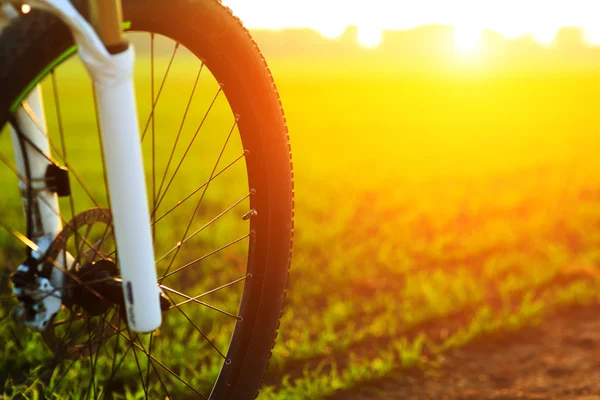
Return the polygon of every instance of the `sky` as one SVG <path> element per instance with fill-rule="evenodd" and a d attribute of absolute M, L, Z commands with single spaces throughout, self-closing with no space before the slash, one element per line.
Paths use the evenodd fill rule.
<path fill-rule="evenodd" d="M 478 47 L 482 29 L 493 30 L 511 39 L 530 34 L 542 45 L 551 45 L 559 28 L 573 26 L 583 28 L 587 43 L 591 45 L 600 46 L 600 0 L 389 0 L 223 0 L 249 28 L 281 29 L 286 28 L 313 28 L 331 39 L 340 36 L 348 25 L 358 26 L 358 41 L 366 47 L 376 47 L 381 40 L 383 30 L 410 29 L 429 24 L 441 24 L 455 26 L 455 45 L 466 50 Z"/>

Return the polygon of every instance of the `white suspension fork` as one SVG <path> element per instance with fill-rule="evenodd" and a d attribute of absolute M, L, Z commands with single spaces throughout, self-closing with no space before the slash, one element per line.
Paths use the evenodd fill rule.
<path fill-rule="evenodd" d="M 131 44 L 126 50 L 114 55 L 110 54 L 92 27 L 78 12 L 68 0 L 33 0 L 28 2 L 33 8 L 42 8 L 58 16 L 70 27 L 78 47 L 80 57 L 94 82 L 104 151 L 114 228 L 128 322 L 130 328 L 136 332 L 149 332 L 158 328 L 162 322 L 156 272 L 144 173 L 133 81 L 134 52 Z"/>
<path fill-rule="evenodd" d="M 148 207 L 144 172 L 132 76 L 134 56 L 131 46 L 127 51 L 111 57 L 114 65 L 120 68 L 120 79 L 107 84 L 100 79 L 96 81 L 96 91 L 105 157 L 105 165 L 110 193 L 111 205 L 118 254 L 123 282 L 123 287 L 129 324 L 135 331 L 148 332 L 158 328 L 161 323 L 161 314 Z"/>

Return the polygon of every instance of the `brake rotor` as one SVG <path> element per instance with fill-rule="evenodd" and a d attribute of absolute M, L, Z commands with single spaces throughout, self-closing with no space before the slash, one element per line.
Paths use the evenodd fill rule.
<path fill-rule="evenodd" d="M 112 217 L 109 209 L 95 208 L 79 214 L 65 226 L 48 249 L 45 256 L 50 260 L 57 260 L 69 251 L 71 241 L 75 246 L 74 262 L 66 272 L 62 310 L 54 317 L 49 326 L 41 335 L 50 349 L 57 355 L 65 359 L 83 359 L 95 354 L 102 345 L 118 332 L 121 319 L 118 301 L 110 301 L 96 290 L 99 283 L 110 284 L 118 275 L 117 266 L 103 248 L 112 237 Z M 103 232 L 102 236 L 92 243 L 88 236 L 93 229 Z M 44 268 L 54 268 L 53 264 L 48 260 Z M 120 293 L 120 286 L 115 285 Z"/>

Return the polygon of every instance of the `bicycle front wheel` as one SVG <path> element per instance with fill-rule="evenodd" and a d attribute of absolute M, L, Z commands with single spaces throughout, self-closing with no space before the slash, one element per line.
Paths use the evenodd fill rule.
<path fill-rule="evenodd" d="M 77 298 L 64 306 L 43 335 L 27 331 L 17 322 L 8 320 L 0 326 L 4 356 L 0 364 L 0 380 L 9 382 L 9 391 L 40 390 L 48 397 L 75 398 L 172 398 L 248 399 L 256 397 L 277 332 L 286 289 L 291 247 L 293 207 L 292 168 L 287 128 L 276 88 L 262 55 L 241 22 L 216 0 L 123 0 L 124 17 L 138 53 L 135 78 L 159 283 L 169 301 L 160 331 L 147 335 L 135 335 L 127 329 L 120 304 L 101 303 L 71 280 L 69 290 Z M 28 229 L 31 208 L 23 209 L 14 163 L 8 131 L 12 113 L 27 108 L 28 94 L 38 86 L 43 90 L 52 163 L 68 168 L 72 192 L 60 200 L 59 218 L 71 231 L 63 237 L 62 249 L 72 254 L 77 261 L 68 273 L 96 286 L 100 276 L 114 284 L 120 276 L 114 240 L 91 84 L 78 60 L 70 32 L 57 18 L 36 9 L 17 18 L 0 36 L 0 127 L 4 127 L 0 139 L 0 183 L 5 190 L 0 199 L 0 225 L 8 228 L 0 233 L 2 263 L 9 269 L 22 263 L 23 237 L 32 237 Z M 17 301 L 5 292 L 0 303 L 0 316 L 6 317 Z M 73 1 L 85 16 L 84 1 Z"/>

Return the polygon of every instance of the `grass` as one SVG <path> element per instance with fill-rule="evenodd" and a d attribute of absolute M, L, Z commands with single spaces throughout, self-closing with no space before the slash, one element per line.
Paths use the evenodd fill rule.
<path fill-rule="evenodd" d="M 519 71 L 461 74 L 455 71 L 404 75 L 366 63 L 360 71 L 343 74 L 343 63 L 315 60 L 299 69 L 292 61 L 274 59 L 271 64 L 285 107 L 293 145 L 296 186 L 296 225 L 293 267 L 285 312 L 262 399 L 317 399 L 388 374 L 393 370 L 425 365 L 450 348 L 462 346 L 480 336 L 537 323 L 549 312 L 568 305 L 593 303 L 599 292 L 597 277 L 600 260 L 600 168 L 595 156 L 600 144 L 597 90 L 600 76 L 590 72 L 544 74 L 537 76 Z M 96 137 L 89 96 L 72 94 L 88 90 L 82 71 L 70 63 L 58 72 L 61 108 L 69 111 L 63 125 L 72 138 L 67 142 L 69 163 L 82 169 L 81 174 L 101 203 L 106 205 Z M 152 351 L 183 376 L 207 390 L 223 361 L 193 329 L 182 328 L 186 319 L 178 313 L 166 319 Z M 191 229 L 198 229 L 246 193 L 241 162 L 210 185 L 201 209 L 194 214 L 194 200 L 169 216 L 156 231 L 157 252 L 166 252 L 179 240 L 191 213 L 196 215 Z M 206 180 L 233 119 L 220 96 L 193 148 L 193 161 L 183 164 L 159 214 Z M 0 358 L 0 378 L 5 381 L 6 398 L 24 392 L 35 399 L 35 385 L 27 384 L 28 371 L 51 357 L 37 334 L 22 331 L 14 321 L 0 324 L 3 354 Z M 156 124 L 158 148 L 170 149 L 180 120 L 199 65 L 184 54 L 174 65 L 159 103 Z M 198 293 L 243 276 L 246 244 L 240 243 L 172 282 Z M 249 206 L 245 199 L 228 217 L 206 228 L 177 259 L 175 265 L 183 265 L 243 234 L 247 226 L 240 219 Z M 200 306 L 188 311 L 219 349 L 225 349 L 233 326 L 226 316 Z M 82 361 L 78 371 L 70 371 L 53 390 L 57 397 L 78 398 L 89 384 L 90 361 Z M 0 185 L 16 189 L 0 198 L 3 217 L 18 226 L 21 215 L 15 178 L 3 172 Z M 130 354 L 118 387 L 121 398 L 144 398 L 136 384 L 136 361 Z M 192 107 L 204 111 L 218 89 L 209 75 L 204 76 Z M 209 297 L 210 303 L 227 311 L 236 309 L 241 287 Z M 3 256 L 11 266 L 21 261 L 18 245 L 2 234 Z M 183 143 L 191 139 L 204 114 L 200 111 L 192 114 L 182 133 Z M 80 186 L 74 183 L 77 213 L 93 206 Z M 150 90 L 148 69 L 138 69 L 140 98 L 148 98 Z M 237 137 L 223 156 L 222 167 L 243 152 Z M 46 108 L 50 130 L 56 135 L 55 105 L 49 100 Z M 10 155 L 7 133 L 0 136 L 1 151 Z M 170 393 L 186 392 L 177 382 L 167 382 Z M 110 361 L 110 350 L 97 359 L 98 369 Z M 157 165 L 166 165 L 168 152 L 157 153 Z M 71 218 L 69 203 L 60 201 L 67 220 Z M 149 104 L 140 103 L 140 115 L 148 115 Z M 165 71 L 167 60 L 161 59 L 156 70 Z M 52 94 L 51 81 L 44 82 L 45 93 Z M 3 307 L 0 318 L 6 319 L 9 307 Z M 56 371 L 48 388 L 61 378 Z M 184 147 L 177 149 L 175 159 L 182 157 Z"/>

